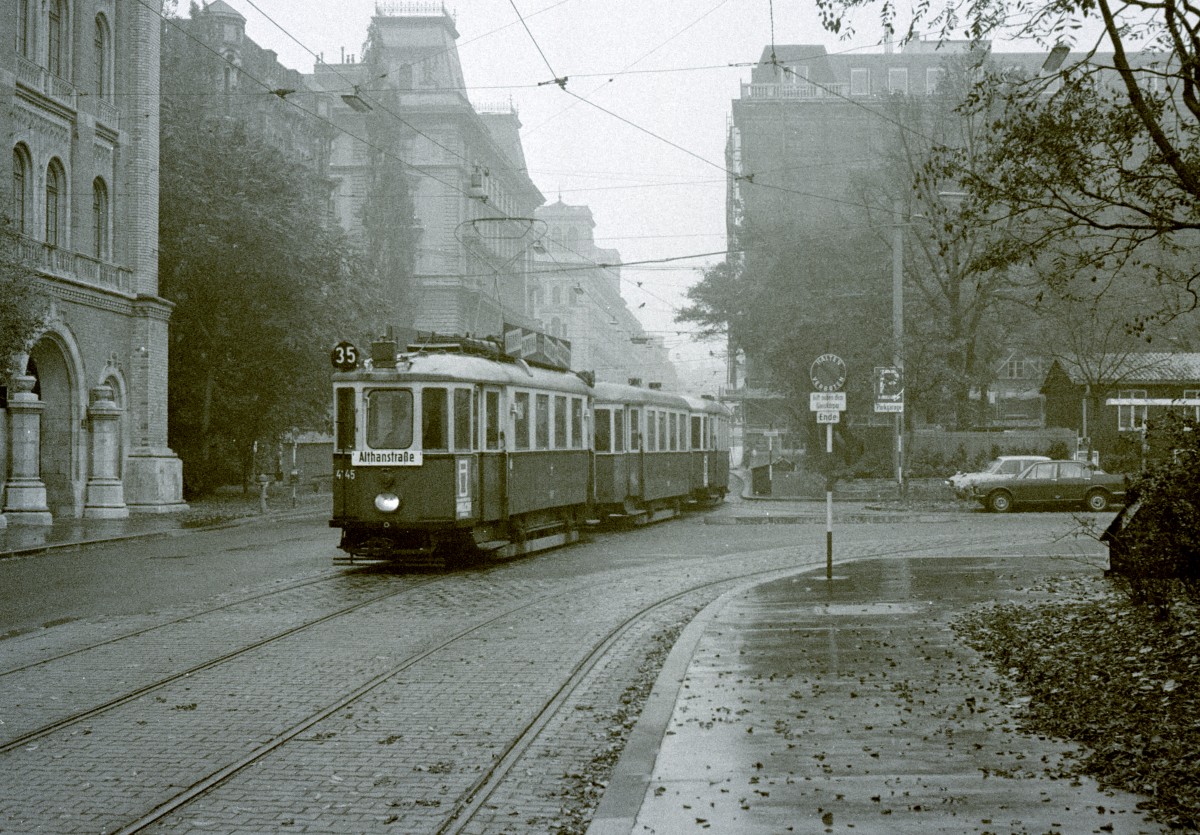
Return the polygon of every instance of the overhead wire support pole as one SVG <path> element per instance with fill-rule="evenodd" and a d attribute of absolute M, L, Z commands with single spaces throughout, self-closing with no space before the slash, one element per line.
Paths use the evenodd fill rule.
<path fill-rule="evenodd" d="M 900 373 L 903 381 L 903 330 L 903 249 L 902 202 L 898 197 L 893 203 L 893 218 L 894 226 L 892 278 L 893 312 L 893 364 Z M 902 411 L 895 414 L 895 471 L 898 490 L 902 497 L 904 490 L 903 466 L 904 462 L 903 438 L 904 434 L 904 416 Z"/>

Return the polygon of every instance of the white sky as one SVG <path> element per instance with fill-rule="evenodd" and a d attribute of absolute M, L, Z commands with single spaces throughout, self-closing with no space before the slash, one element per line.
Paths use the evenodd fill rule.
<path fill-rule="evenodd" d="M 771 41 L 773 4 L 774 43 L 824 43 L 831 52 L 862 48 L 877 50 L 875 37 L 840 42 L 820 28 L 812 0 L 479 0 L 445 4 L 455 17 L 460 36 L 457 46 L 473 104 L 514 102 L 519 111 L 529 173 L 550 204 L 560 196 L 568 204 L 587 204 L 595 215 L 597 244 L 619 249 L 625 262 L 724 250 L 725 175 L 723 169 L 727 121 L 741 82 L 749 79 L 751 65 Z M 277 52 L 284 66 L 311 73 L 315 53 L 336 62 L 344 52 L 360 56 L 375 0 L 225 0 L 247 18 L 247 33 L 254 41 Z M 706 392 L 723 383 L 722 344 L 695 345 L 673 320 L 687 287 L 700 278 L 695 268 L 722 260 L 719 255 L 647 269 L 625 268 L 626 300 L 649 331 L 663 335 L 684 381 Z M 638 126 L 633 126 L 574 97 L 572 92 Z M 566 75 L 568 93 L 553 84 L 538 84 Z M 536 45 L 518 19 L 518 9 L 531 31 Z"/>

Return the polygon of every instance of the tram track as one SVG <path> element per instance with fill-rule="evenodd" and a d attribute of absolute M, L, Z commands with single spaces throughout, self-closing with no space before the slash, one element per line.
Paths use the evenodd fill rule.
<path fill-rule="evenodd" d="M 0 743 L 0 754 L 19 748 L 47 735 L 102 714 L 190 676 L 219 666 L 319 625 L 389 599 L 408 594 L 425 585 L 436 582 L 438 578 L 431 578 L 406 587 L 370 597 L 327 613 L 200 663 L 191 666 L 142 686 L 127 691 L 121 695 L 4 741 Z M 159 626 L 96 644 L 93 649 L 152 631 Z M 288 587 L 287 591 L 305 587 L 319 581 L 313 581 Z M 172 622 L 181 623 L 194 619 L 197 614 Z M 58 657 L 67 657 L 86 650 L 79 650 Z M 49 661 L 42 661 L 19 669 L 26 669 Z M 219 611 L 227 607 L 218 607 L 209 611 Z M 270 595 L 261 595 L 248 600 L 254 600 Z"/>
<path fill-rule="evenodd" d="M 565 680 L 506 744 L 487 769 L 456 799 L 451 809 L 431 831 L 440 835 L 458 835 L 468 829 L 479 813 L 551 723 L 559 716 L 571 697 L 605 659 L 614 646 L 640 623 L 691 595 L 741 583 L 756 578 L 768 579 L 816 570 L 823 563 L 815 557 L 805 563 L 740 572 L 693 584 L 635 610 L 598 640 L 575 665 Z M 598 593 L 598 586 L 586 584 L 536 597 L 459 631 L 439 643 L 405 659 L 329 705 L 298 722 L 238 760 L 206 776 L 117 832 L 122 835 L 142 832 L 182 810 L 195 801 L 215 791 L 246 768 L 276 752 L 322 722 L 347 709 L 396 676 L 453 647 L 457 643 L 507 619 L 558 598 Z M 945 543 L 899 548 L 891 547 L 857 553 L 849 561 L 919 553 L 947 547 Z M 740 562 L 749 557 L 792 550 L 787 546 L 745 550 L 715 558 L 714 563 Z M 664 570 L 660 567 L 649 567 L 643 572 L 647 581 Z M 628 582 L 628 577 L 611 580 L 609 584 Z"/>

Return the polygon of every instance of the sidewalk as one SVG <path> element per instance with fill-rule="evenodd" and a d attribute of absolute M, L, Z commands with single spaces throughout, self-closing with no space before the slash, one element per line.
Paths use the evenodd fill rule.
<path fill-rule="evenodd" d="M 283 518 L 295 514 L 329 513 L 331 499 L 329 493 L 299 493 L 293 507 L 290 492 L 283 490 L 268 497 L 267 514 L 261 514 L 259 500 L 256 496 L 226 495 L 194 502 L 183 512 L 167 514 L 136 514 L 122 520 L 57 519 L 49 526 L 10 525 L 0 529 L 0 559 L 110 541 L 158 536 L 176 535 L 187 530 L 243 524 L 266 518 Z"/>
<path fill-rule="evenodd" d="M 1039 577 L 1086 569 L 1043 560 L 950 558 L 864 561 L 841 565 L 832 585 L 811 571 L 735 589 L 708 606 L 685 630 L 671 652 L 609 783 L 588 835 L 675 833 L 709 830 L 720 833 L 914 833 L 1151 833 L 1168 831 L 1146 820 L 1137 809 L 1138 796 L 1099 790 L 1091 780 L 1064 779 L 1056 767 L 1069 746 L 1021 733 L 1013 717 L 1020 703 L 958 639 L 948 625 L 956 614 L 984 601 L 1035 599 Z"/>

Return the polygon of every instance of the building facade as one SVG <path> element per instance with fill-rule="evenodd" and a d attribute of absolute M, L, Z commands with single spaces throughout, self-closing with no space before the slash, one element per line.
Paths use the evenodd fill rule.
<path fill-rule="evenodd" d="M 533 263 L 528 292 L 528 308 L 543 332 L 571 341 L 573 368 L 594 372 L 597 380 L 621 383 L 637 380 L 639 385 L 659 384 L 666 390 L 677 390 L 679 382 L 661 336 L 648 334 L 622 297 L 619 251 L 595 246 L 592 211 L 585 205 L 567 205 L 560 200 L 538 209 L 535 213 L 544 235 L 533 249 Z"/>
<path fill-rule="evenodd" d="M 406 181 L 411 215 L 385 218 L 387 223 L 410 228 L 416 251 L 410 288 L 397 288 L 396 325 L 418 331 L 499 337 L 504 322 L 528 327 L 534 325 L 526 306 L 532 248 L 538 237 L 533 212 L 545 201 L 527 173 L 519 135 L 519 116 L 512 106 L 475 107 L 468 98 L 457 50 L 455 20 L 439 2 L 377 3 L 362 59 L 346 55 L 337 63 L 318 61 L 308 83 L 333 98 L 332 118 L 342 130 L 334 140 L 329 170 L 335 181 L 335 215 L 347 231 L 365 237 L 372 212 L 382 211 L 372 197 L 390 181 Z"/>
<path fill-rule="evenodd" d="M 163 54 L 172 60 L 166 61 L 161 82 L 163 95 L 179 94 L 212 117 L 228 117 L 244 124 L 249 132 L 282 151 L 292 161 L 302 164 L 319 176 L 327 176 L 330 150 L 335 130 L 329 121 L 331 104 L 328 97 L 310 90 L 302 73 L 281 64 L 276 53 L 255 43 L 245 32 L 246 18 L 222 0 L 213 1 L 191 9 L 191 17 L 175 19 L 163 28 Z"/>
<path fill-rule="evenodd" d="M 157 274 L 160 3 L 133 0 L 16 0 L 0 9 L 0 121 L 10 146 L 10 201 L 6 212 L 14 237 L 15 256 L 50 297 L 46 327 L 15 365 L 26 372 L 7 379 L 0 417 L 0 476 L 5 477 L 2 512 L 7 524 L 44 524 L 61 517 L 120 518 L 133 511 L 160 512 L 183 508 L 181 464 L 167 444 L 167 332 L 172 304 L 159 297 Z"/>

